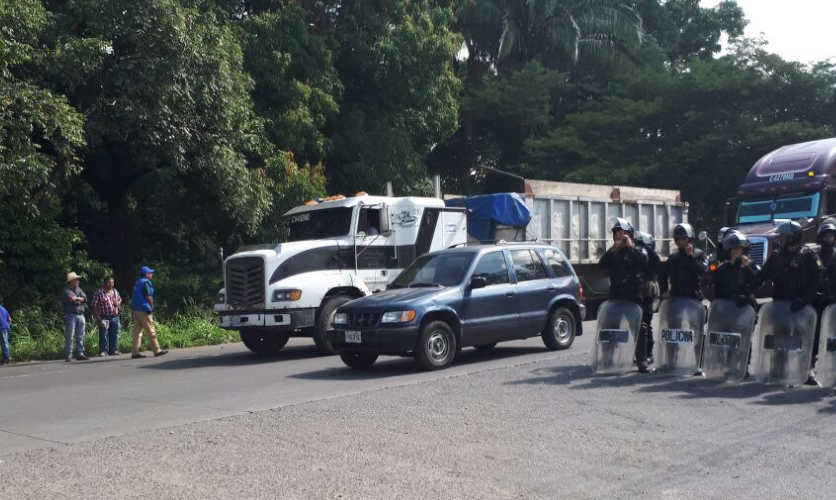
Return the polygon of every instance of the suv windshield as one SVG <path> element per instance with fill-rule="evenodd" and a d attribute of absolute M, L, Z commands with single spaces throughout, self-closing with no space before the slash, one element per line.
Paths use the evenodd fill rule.
<path fill-rule="evenodd" d="M 287 241 L 292 242 L 306 240 L 324 239 L 349 235 L 350 233 L 353 208 L 347 207 L 314 210 L 295 214 L 284 217 L 287 225 Z"/>
<path fill-rule="evenodd" d="M 790 194 L 774 197 L 760 198 L 741 202 L 738 215 L 738 224 L 765 222 L 769 222 L 775 219 L 794 219 L 802 217 L 813 218 L 818 214 L 819 202 L 820 197 L 819 193 L 805 195 L 797 194 Z"/>
<path fill-rule="evenodd" d="M 473 254 L 465 253 L 443 253 L 432 255 L 426 255 L 419 258 L 403 271 L 391 284 L 389 288 L 430 287 L 443 287 L 456 286 L 460 284 L 473 258 Z"/>

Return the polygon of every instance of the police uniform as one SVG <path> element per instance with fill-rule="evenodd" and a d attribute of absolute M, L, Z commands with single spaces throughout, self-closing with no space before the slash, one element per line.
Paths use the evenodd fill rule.
<path fill-rule="evenodd" d="M 701 286 L 701 279 L 706 269 L 704 253 L 698 249 L 694 249 L 691 255 L 681 250 L 671 255 L 662 266 L 659 278 L 660 289 L 663 294 L 669 291 L 672 297 L 692 298 L 701 301 L 703 297 Z"/>
<path fill-rule="evenodd" d="M 714 290 L 715 298 L 720 299 L 727 299 L 734 300 L 738 307 L 743 307 L 750 304 L 756 311 L 758 306 L 754 293 L 757 288 L 757 271 L 752 264 L 744 265 L 738 260 L 733 263 L 729 261 L 722 263 L 712 274 L 712 279 Z"/>

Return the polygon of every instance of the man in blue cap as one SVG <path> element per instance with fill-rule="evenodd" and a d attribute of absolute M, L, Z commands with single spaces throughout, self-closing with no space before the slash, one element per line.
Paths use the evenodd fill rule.
<path fill-rule="evenodd" d="M 156 336 L 153 317 L 154 299 L 154 290 L 152 281 L 154 270 L 144 265 L 140 270 L 140 279 L 134 284 L 131 303 L 133 315 L 133 332 L 132 359 L 147 357 L 139 352 L 143 328 L 146 331 L 150 345 L 155 357 L 165 355 L 169 351 L 160 349 Z"/>

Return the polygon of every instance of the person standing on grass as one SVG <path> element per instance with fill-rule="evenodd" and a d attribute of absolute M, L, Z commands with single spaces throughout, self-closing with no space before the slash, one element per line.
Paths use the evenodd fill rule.
<path fill-rule="evenodd" d="M 119 314 L 122 300 L 118 292 L 115 288 L 115 281 L 113 277 L 106 277 L 102 287 L 95 292 L 91 304 L 92 311 L 99 329 L 99 357 L 104 357 L 108 355 L 119 356 L 119 343 L 120 321 Z"/>
<path fill-rule="evenodd" d="M 4 365 L 9 363 L 12 361 L 10 352 L 9 335 L 12 319 L 8 311 L 4 308 L 3 303 L 4 302 L 2 296 L 0 296 L 0 350 L 2 350 L 2 359 L 0 359 L 0 365 Z"/>
<path fill-rule="evenodd" d="M 160 349 L 156 336 L 153 316 L 154 304 L 154 290 L 152 281 L 154 270 L 144 265 L 140 270 L 140 277 L 134 286 L 131 301 L 133 316 L 133 330 L 132 359 L 147 357 L 140 353 L 142 330 L 146 331 L 150 345 L 155 357 L 165 355 L 169 351 Z"/>
<path fill-rule="evenodd" d="M 84 314 L 87 298 L 85 294 L 79 286 L 79 282 L 82 277 L 74 272 L 70 272 L 66 278 L 67 285 L 62 291 L 60 298 L 65 324 L 65 362 L 72 362 L 73 344 L 73 338 L 75 338 L 76 352 L 75 360 L 88 360 L 89 358 L 84 355 L 83 339 L 86 325 Z"/>

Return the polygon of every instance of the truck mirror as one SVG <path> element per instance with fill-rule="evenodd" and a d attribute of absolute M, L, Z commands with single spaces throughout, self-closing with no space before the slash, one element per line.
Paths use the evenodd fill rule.
<path fill-rule="evenodd" d="M 698 235 L 698 237 L 699 241 L 704 242 L 708 239 L 707 232 L 705 231 L 701 231 Z"/>
<path fill-rule="evenodd" d="M 379 230 L 381 234 L 387 234 L 391 232 L 391 218 L 390 207 L 387 205 L 382 205 L 379 211 L 379 219 L 380 226 Z"/>

